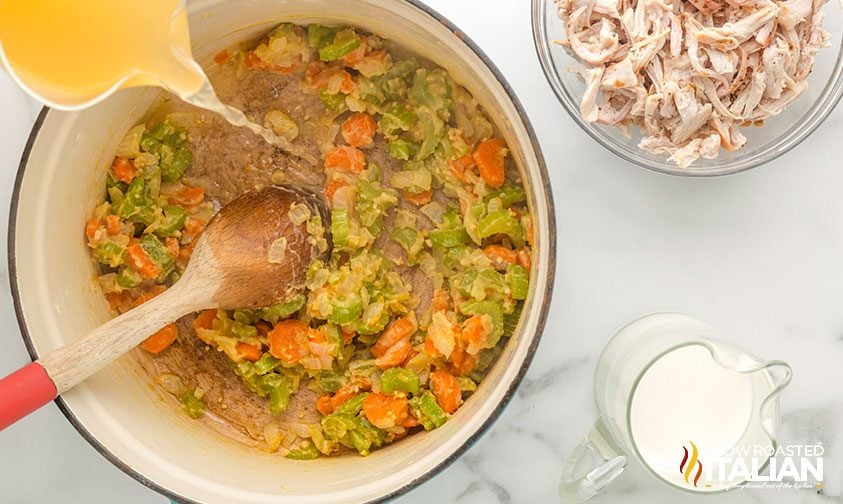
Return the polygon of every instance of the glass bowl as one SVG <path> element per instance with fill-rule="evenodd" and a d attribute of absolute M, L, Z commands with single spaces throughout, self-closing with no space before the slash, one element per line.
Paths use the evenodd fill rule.
<path fill-rule="evenodd" d="M 552 0 L 532 0 L 532 19 L 534 42 L 544 72 L 558 99 L 577 124 L 601 145 L 625 160 L 645 168 L 663 173 L 682 176 L 715 176 L 731 174 L 751 169 L 775 159 L 792 149 L 809 136 L 829 115 L 843 95 L 843 10 L 837 0 L 830 0 L 821 8 L 826 15 L 823 27 L 831 36 L 829 42 L 832 47 L 822 48 L 816 54 L 813 72 L 808 77 L 809 88 L 781 113 L 766 120 L 763 127 L 741 128 L 748 141 L 743 148 L 730 152 L 723 150 L 717 158 L 711 160 L 700 158 L 687 168 L 680 168 L 665 156 L 645 152 L 637 147 L 641 134 L 633 127 L 631 139 L 625 136 L 616 127 L 584 122 L 579 111 L 580 100 L 585 90 L 585 84 L 570 68 L 579 62 L 564 49 L 553 41 L 566 38 L 564 25 L 557 15 L 556 3 Z"/>

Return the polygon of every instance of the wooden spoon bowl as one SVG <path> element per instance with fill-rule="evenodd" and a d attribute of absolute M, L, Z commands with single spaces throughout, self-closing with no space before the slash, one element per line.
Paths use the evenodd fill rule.
<path fill-rule="evenodd" d="M 283 301 L 304 289 L 307 265 L 313 260 L 330 258 L 331 246 L 329 213 L 324 200 L 306 189 L 287 186 L 267 186 L 243 194 L 221 209 L 198 239 L 189 263 L 179 281 L 159 296 L 107 322 L 80 339 L 66 345 L 0 380 L 0 430 L 50 401 L 139 344 L 151 334 L 184 315 L 204 309 L 258 308 Z M 312 216 L 318 216 L 324 231 L 322 238 L 308 233 L 308 221 L 299 219 L 295 223 L 290 219 L 291 210 L 300 205 L 306 206 Z"/>

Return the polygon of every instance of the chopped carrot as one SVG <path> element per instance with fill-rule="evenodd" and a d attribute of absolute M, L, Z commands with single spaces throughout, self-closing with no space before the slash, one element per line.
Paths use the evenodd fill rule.
<path fill-rule="evenodd" d="M 508 153 L 505 142 L 499 139 L 489 139 L 481 142 L 473 154 L 473 158 L 479 169 L 481 177 L 485 180 L 488 185 L 495 188 L 500 187 L 505 183 L 505 159 Z"/>
<path fill-rule="evenodd" d="M 150 279 L 158 277 L 161 273 L 160 267 L 155 264 L 139 243 L 133 243 L 128 246 L 127 251 L 129 261 L 133 268 L 144 278 Z"/>
<path fill-rule="evenodd" d="M 465 376 L 471 373 L 477 365 L 479 361 L 477 356 L 469 354 L 461 347 L 459 352 L 453 352 L 451 357 L 452 363 L 449 369 L 454 376 Z"/>
<path fill-rule="evenodd" d="M 329 67 L 321 62 L 312 62 L 308 67 L 306 73 L 306 79 L 308 83 L 312 88 L 320 90 L 326 90 L 331 93 L 336 94 L 339 92 L 346 94 L 350 94 L 356 89 L 356 85 L 350 73 L 345 70 L 338 67 Z"/>
<path fill-rule="evenodd" d="M 368 114 L 361 112 L 353 114 L 344 121 L 341 128 L 343 138 L 348 145 L 355 147 L 368 147 L 372 145 L 377 128 L 377 124 L 373 118 Z"/>
<path fill-rule="evenodd" d="M 523 267 L 529 272 L 531 268 L 531 255 L 529 251 L 525 248 L 518 251 L 517 256 L 517 263 Z"/>
<path fill-rule="evenodd" d="M 404 421 L 399 424 L 400 426 L 405 428 L 407 429 L 420 425 L 420 423 L 417 418 L 410 414 Z"/>
<path fill-rule="evenodd" d="M 484 254 L 491 260 L 494 267 L 499 270 L 505 270 L 509 264 L 517 264 L 517 253 L 509 248 L 499 245 L 489 245 L 483 249 Z"/>
<path fill-rule="evenodd" d="M 193 325 L 194 329 L 212 329 L 214 320 L 217 318 L 217 310 L 210 309 L 204 310 L 194 318 Z"/>
<path fill-rule="evenodd" d="M 213 59 L 217 65 L 222 65 L 230 59 L 230 54 L 227 48 L 223 50 L 216 54 Z"/>
<path fill-rule="evenodd" d="M 451 303 L 451 299 L 448 290 L 444 289 L 438 289 L 434 292 L 433 299 L 433 306 L 436 311 L 446 311 L 450 309 Z"/>
<path fill-rule="evenodd" d="M 174 205 L 189 206 L 198 205 L 204 201 L 204 189 L 200 187 L 184 186 L 173 195 L 168 198 L 168 202 Z"/>
<path fill-rule="evenodd" d="M 466 174 L 466 172 L 475 166 L 474 159 L 470 152 L 461 157 L 450 161 L 449 166 L 450 170 L 454 176 L 464 183 L 469 183 L 470 181 Z"/>
<path fill-rule="evenodd" d="M 120 181 L 126 183 L 131 183 L 139 171 L 131 160 L 127 158 L 118 156 L 114 159 L 112 167 L 115 177 Z"/>
<path fill-rule="evenodd" d="M 139 294 L 132 302 L 131 307 L 135 307 L 140 305 L 150 300 L 164 292 L 168 288 L 164 285 L 156 285 L 148 288 Z"/>
<path fill-rule="evenodd" d="M 446 371 L 440 371 L 432 372 L 430 378 L 431 387 L 439 405 L 447 413 L 453 413 L 459 406 L 462 400 L 459 384 L 455 377 Z"/>
<path fill-rule="evenodd" d="M 428 189 L 428 190 L 421 193 L 412 193 L 408 191 L 403 191 L 403 195 L 404 199 L 411 203 L 415 205 L 420 206 L 424 205 L 430 202 L 432 197 L 432 189 Z"/>
<path fill-rule="evenodd" d="M 360 61 L 365 55 L 367 49 L 367 45 L 364 40 L 358 47 L 346 55 L 342 58 L 344 63 L 351 65 L 355 63 Z"/>
<path fill-rule="evenodd" d="M 164 245 L 172 255 L 174 258 L 179 256 L 180 248 L 179 242 L 176 238 L 172 237 L 168 237 L 164 239 Z"/>
<path fill-rule="evenodd" d="M 423 348 L 424 353 L 432 357 L 437 358 L 442 356 L 442 353 L 437 350 L 432 339 L 428 337 L 425 340 Z"/>
<path fill-rule="evenodd" d="M 388 395 L 380 393 L 372 393 L 367 395 L 362 404 L 362 413 L 371 424 L 379 428 L 388 429 L 400 424 L 406 420 L 409 415 L 409 405 L 406 397 L 398 395 Z"/>
<path fill-rule="evenodd" d="M 107 300 L 111 309 L 116 310 L 121 313 L 127 311 L 131 306 L 131 293 L 128 291 L 123 291 L 119 293 L 113 292 L 107 294 Z"/>
<path fill-rule="evenodd" d="M 358 383 L 347 383 L 349 384 L 342 385 L 331 398 L 332 409 L 334 410 L 351 398 L 358 394 L 360 387 Z"/>
<path fill-rule="evenodd" d="M 97 218 L 93 218 L 86 222 L 85 233 L 89 241 L 94 240 L 95 236 L 100 227 L 100 220 Z"/>
<path fill-rule="evenodd" d="M 158 354 L 170 346 L 178 338 L 178 330 L 175 324 L 171 323 L 147 338 L 144 342 L 141 343 L 141 348 L 153 354 Z"/>
<path fill-rule="evenodd" d="M 205 223 L 201 220 L 190 217 L 185 221 L 184 230 L 187 235 L 195 237 L 199 235 L 205 227 Z"/>
<path fill-rule="evenodd" d="M 333 207 L 333 197 L 337 190 L 348 185 L 345 181 L 339 180 L 331 180 L 327 185 L 325 189 L 325 195 L 328 202 L 331 207 Z"/>
<path fill-rule="evenodd" d="M 333 412 L 333 407 L 331 397 L 330 395 L 322 395 L 317 399 L 316 404 L 317 409 L 322 415 L 327 416 Z"/>
<path fill-rule="evenodd" d="M 309 328 L 308 325 L 301 321 L 292 319 L 278 322 L 269 334 L 270 354 L 276 357 L 287 363 L 294 363 L 307 355 L 307 349 Z"/>
<path fill-rule="evenodd" d="M 348 172 L 362 172 L 366 165 L 366 161 L 364 153 L 355 147 L 341 145 L 327 152 L 325 159 L 325 169 L 335 169 Z"/>
<path fill-rule="evenodd" d="M 418 327 L 415 317 L 412 314 L 395 320 L 386 328 L 370 350 L 373 356 L 378 357 L 382 356 L 385 352 L 403 338 L 408 337 L 415 333 Z"/>
<path fill-rule="evenodd" d="M 402 365 L 409 357 L 412 350 L 409 336 L 405 336 L 399 340 L 390 347 L 380 356 L 375 359 L 375 362 L 378 367 L 383 370 Z"/>
<path fill-rule="evenodd" d="M 264 70 L 285 75 L 295 72 L 301 65 L 301 60 L 298 62 L 286 67 L 283 67 L 263 61 L 253 50 L 246 53 L 243 62 L 245 67 L 251 70 Z"/>
<path fill-rule="evenodd" d="M 237 342 L 235 347 L 236 351 L 246 359 L 253 362 L 259 360 L 262 354 L 262 349 L 260 344 L 251 344 L 243 342 Z"/>
<path fill-rule="evenodd" d="M 350 331 L 340 330 L 343 340 L 343 344 L 347 344 L 353 340 L 353 338 L 358 334 L 354 331 Z"/>
<path fill-rule="evenodd" d="M 107 215 L 106 218 L 106 230 L 109 235 L 116 235 L 120 233 L 121 227 L 120 217 L 116 215 Z"/>
<path fill-rule="evenodd" d="M 468 354 L 475 355 L 481 350 L 486 347 L 487 339 L 492 330 L 492 326 L 489 316 L 485 316 L 479 315 L 474 315 L 464 321 L 461 332 L 460 343 L 467 347 Z"/>

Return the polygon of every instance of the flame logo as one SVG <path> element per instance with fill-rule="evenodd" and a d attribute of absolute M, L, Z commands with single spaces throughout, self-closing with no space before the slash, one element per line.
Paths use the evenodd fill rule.
<path fill-rule="evenodd" d="M 702 465 L 698 458 L 699 453 L 696 445 L 690 440 L 691 449 L 690 454 L 688 449 L 683 445 L 684 455 L 679 467 L 680 472 L 684 477 L 684 481 L 689 484 L 693 484 L 696 488 L 702 473 Z M 692 482 L 690 480 L 691 476 L 694 472 L 695 465 L 697 469 Z"/>

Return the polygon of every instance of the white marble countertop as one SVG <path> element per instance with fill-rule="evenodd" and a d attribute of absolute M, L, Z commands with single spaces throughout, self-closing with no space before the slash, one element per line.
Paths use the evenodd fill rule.
<path fill-rule="evenodd" d="M 435 478 L 397 500 L 403 504 L 436 502 L 485 503 L 555 503 L 562 462 L 597 416 L 592 397 L 592 373 L 600 349 L 617 328 L 643 313 L 668 310 L 692 313 L 720 328 L 736 343 L 762 357 L 784 359 L 794 367 L 794 380 L 781 399 L 783 442 L 825 445 L 825 490 L 740 490 L 708 499 L 726 503 L 843 503 L 843 276 L 843 142 L 843 107 L 839 107 L 821 128 L 795 150 L 763 168 L 735 176 L 704 181 L 657 175 L 620 161 L 581 132 L 556 101 L 543 76 L 532 47 L 528 1 L 427 0 L 475 40 L 498 65 L 522 101 L 538 133 L 549 168 L 557 209 L 558 267 L 551 314 L 538 353 L 518 393 L 497 423 L 459 460 Z M 52 404 L 0 435 L 0 501 L 16 503 L 86 502 L 156 503 L 166 501 L 101 458 L 73 429 Z M 40 106 L 26 97 L 0 71 L 0 236 L 5 240 L 10 194 L 20 155 Z M 703 499 L 675 493 L 649 478 L 633 463 L 608 493 L 592 502 L 676 503 Z M 6 374 L 28 361 L 13 312 L 6 269 L 6 246 L 1 247 L 0 299 L 0 374 Z"/>

